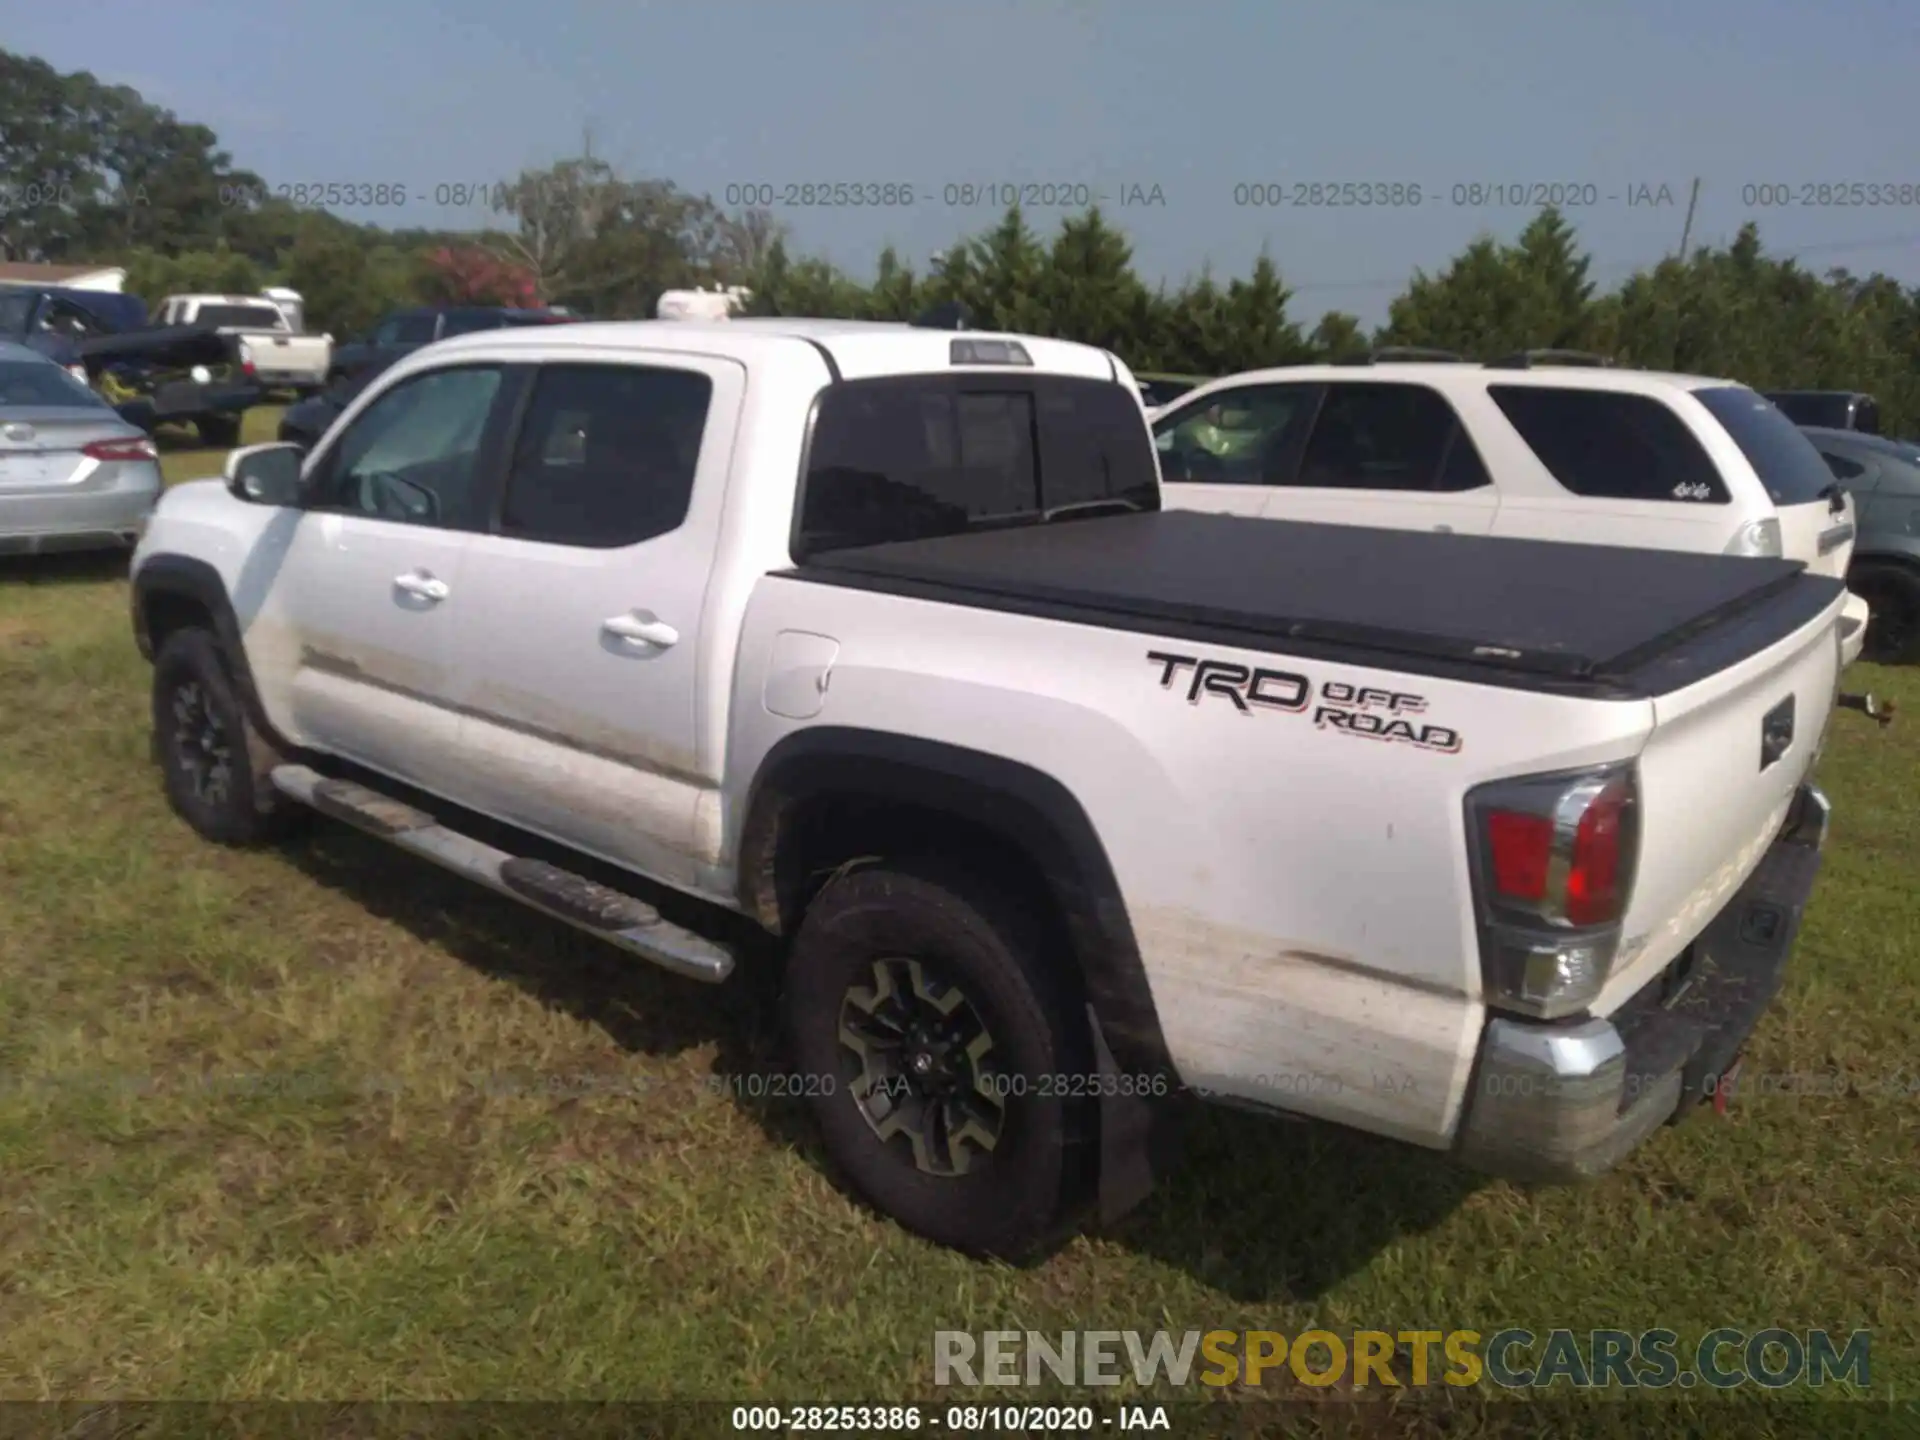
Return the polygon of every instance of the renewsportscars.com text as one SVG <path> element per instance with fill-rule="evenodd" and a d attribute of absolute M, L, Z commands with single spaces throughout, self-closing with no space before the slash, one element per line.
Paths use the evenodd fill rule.
<path fill-rule="evenodd" d="M 1748 1385 L 1769 1389 L 1842 1383 L 1870 1389 L 1870 1332 L 1715 1329 L 1687 1345 L 1674 1330 L 1558 1329 L 1543 1333 L 1513 1328 L 1497 1330 L 1358 1330 L 1351 1332 L 1198 1331 L 934 1332 L 934 1379 L 939 1386 L 1138 1385 L 1254 1386 L 1287 1378 L 1305 1385 L 1385 1388 L 1493 1385 L 1506 1388 L 1731 1388 Z"/>

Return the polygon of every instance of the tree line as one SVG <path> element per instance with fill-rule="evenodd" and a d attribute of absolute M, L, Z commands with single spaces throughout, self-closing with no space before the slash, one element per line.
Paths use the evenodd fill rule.
<path fill-rule="evenodd" d="M 1878 395 L 1889 430 L 1920 430 L 1920 291 L 1882 274 L 1819 273 L 1766 251 L 1753 223 L 1730 244 L 1664 260 L 1602 293 L 1567 217 L 1545 209 L 1510 242 L 1484 236 L 1434 271 L 1417 271 L 1373 332 L 1339 310 L 1304 323 L 1278 264 L 1264 253 L 1244 278 L 1202 274 L 1174 287 L 1148 285 L 1134 270 L 1131 243 L 1096 207 L 1041 235 L 1018 209 L 920 269 L 889 248 L 866 280 L 796 251 L 784 227 L 766 211 L 730 211 L 667 180 L 625 177 L 591 152 L 506 178 L 471 200 L 480 229 L 441 231 L 356 223 L 235 165 L 212 131 L 82 71 L 63 75 L 41 60 L 0 51 L 0 259 L 125 265 L 129 290 L 150 300 L 179 291 L 255 292 L 274 283 L 301 291 L 312 328 L 357 335 L 390 308 L 436 302 L 560 304 L 592 317 L 649 317 L 664 290 L 700 285 L 745 284 L 758 314 L 906 320 L 939 303 L 960 302 L 980 325 L 1083 340 L 1116 351 L 1136 370 L 1206 375 L 1360 354 L 1380 344 L 1430 345 L 1482 360 L 1534 346 L 1596 351 L 1627 365 L 1731 377 L 1756 386 L 1857 389 Z"/>

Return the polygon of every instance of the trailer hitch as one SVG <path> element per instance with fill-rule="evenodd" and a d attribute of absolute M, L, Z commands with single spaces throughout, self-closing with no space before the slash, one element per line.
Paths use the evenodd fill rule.
<path fill-rule="evenodd" d="M 1881 701 L 1871 694 L 1843 693 L 1837 699 L 1840 708 L 1858 711 L 1875 721 L 1882 730 L 1893 722 L 1896 707 L 1892 700 Z"/>

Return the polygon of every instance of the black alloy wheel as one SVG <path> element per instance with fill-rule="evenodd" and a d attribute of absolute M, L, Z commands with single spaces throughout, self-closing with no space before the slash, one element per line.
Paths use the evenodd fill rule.
<path fill-rule="evenodd" d="M 905 1140 L 917 1169 L 926 1175 L 947 1177 L 967 1174 L 977 1156 L 990 1155 L 999 1141 L 1006 1119 L 1006 1096 L 991 1067 L 994 1039 L 979 1011 L 960 986 L 932 972 L 925 961 L 903 958 L 875 959 L 867 976 L 856 976 L 841 996 L 839 1040 L 848 1062 L 843 1076 L 862 1115 L 878 1139 L 891 1144 Z"/>

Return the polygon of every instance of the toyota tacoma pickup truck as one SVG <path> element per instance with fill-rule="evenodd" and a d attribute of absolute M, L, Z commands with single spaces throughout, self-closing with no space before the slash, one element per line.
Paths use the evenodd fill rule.
<path fill-rule="evenodd" d="M 330 336 L 299 334 L 279 305 L 266 296 L 174 295 L 165 298 L 156 316 L 158 324 L 213 329 L 234 339 L 244 374 L 267 390 L 290 390 L 304 396 L 322 389 L 331 371 L 333 345 Z"/>
<path fill-rule="evenodd" d="M 777 953 L 791 1066 L 838 1170 L 878 1208 L 923 1235 L 977 1254 L 1022 1255 L 1148 1194 L 1193 1096 L 1336 1121 L 1531 1182 L 1597 1176 L 1713 1090 L 1778 987 L 1819 863 L 1830 811 L 1811 774 L 1837 703 L 1843 582 L 1794 562 L 1166 512 L 1134 376 L 1107 351 L 1050 339 L 883 324 L 762 319 L 567 325 L 472 334 L 401 359 L 356 399 L 313 449 L 258 445 L 164 496 L 131 563 L 134 632 L 152 666 L 155 751 L 171 806 L 208 841 L 251 844 L 320 811 L 694 980 L 713 983 Z M 716 923 L 666 919 L 681 897 Z"/>

